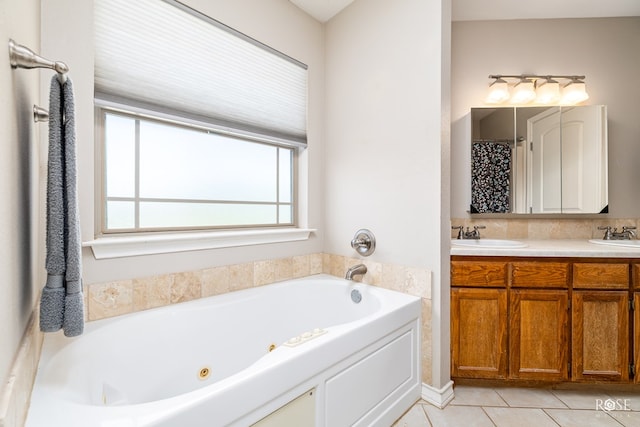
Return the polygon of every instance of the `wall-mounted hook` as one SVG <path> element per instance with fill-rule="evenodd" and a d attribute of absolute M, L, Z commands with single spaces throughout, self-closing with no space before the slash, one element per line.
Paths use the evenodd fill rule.
<path fill-rule="evenodd" d="M 51 61 L 37 54 L 32 50 L 25 46 L 16 43 L 13 39 L 9 39 L 9 52 L 10 64 L 12 68 L 24 68 L 28 69 L 37 68 L 46 68 L 53 69 L 58 75 L 59 82 L 63 84 L 66 80 L 66 75 L 69 71 L 69 67 L 64 62 L 58 61 Z"/>
<path fill-rule="evenodd" d="M 33 105 L 33 112 L 34 122 L 47 122 L 49 119 L 49 111 L 43 108 L 36 105 Z"/>
<path fill-rule="evenodd" d="M 370 230 L 366 229 L 361 229 L 356 232 L 354 239 L 351 242 L 351 246 L 362 256 L 368 256 L 372 254 L 375 250 L 376 244 L 376 240 L 373 234 Z"/>

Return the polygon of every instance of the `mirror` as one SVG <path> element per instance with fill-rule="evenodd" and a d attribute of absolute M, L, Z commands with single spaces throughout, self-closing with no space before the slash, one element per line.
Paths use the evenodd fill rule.
<path fill-rule="evenodd" d="M 607 113 L 605 105 L 581 106 L 471 108 L 471 115 L 471 213 L 563 214 L 608 213 L 607 126 Z"/>

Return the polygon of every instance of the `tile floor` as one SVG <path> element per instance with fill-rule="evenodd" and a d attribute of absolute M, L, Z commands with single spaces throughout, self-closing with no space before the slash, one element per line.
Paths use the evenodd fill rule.
<path fill-rule="evenodd" d="M 446 408 L 439 409 L 423 401 L 418 402 L 392 427 L 541 427 L 621 427 L 640 426 L 640 389 L 628 391 L 565 389 L 518 388 L 510 387 L 485 387 L 462 385 L 454 388 L 455 398 Z"/>

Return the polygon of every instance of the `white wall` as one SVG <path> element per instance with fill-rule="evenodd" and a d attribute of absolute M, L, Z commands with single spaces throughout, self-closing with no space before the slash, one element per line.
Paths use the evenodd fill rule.
<path fill-rule="evenodd" d="M 199 269 L 214 266 L 318 252 L 322 251 L 323 233 L 323 190 L 322 178 L 324 107 L 324 45 L 323 26 L 286 0 L 189 0 L 184 3 L 266 44 L 307 64 L 309 69 L 308 149 L 302 153 L 300 161 L 301 170 L 308 170 L 308 178 L 301 181 L 300 197 L 308 199 L 308 210 L 302 212 L 303 221 L 302 225 L 320 230 L 309 240 L 302 242 L 188 252 L 96 261 L 88 247 L 83 250 L 84 283 L 92 283 Z M 43 50 L 49 55 L 67 61 L 74 84 L 76 100 L 80 185 L 79 189 L 82 235 L 84 241 L 94 240 L 94 203 L 93 72 L 93 15 L 92 2 L 79 2 L 75 0 L 48 0 L 42 4 L 43 28 Z"/>
<path fill-rule="evenodd" d="M 42 157 L 39 142 L 39 132 L 46 132 L 46 125 L 33 123 L 32 104 L 39 104 L 39 70 L 10 69 L 7 41 L 12 38 L 18 43 L 28 46 L 37 52 L 40 47 L 40 0 L 25 0 L 21 1 L 0 1 L 0 40 L 2 44 L 0 58 L 0 90 L 2 101 L 0 105 L 0 193 L 2 197 L 0 204 L 0 276 L 2 280 L 0 286 L 0 326 L 0 390 L 4 384 L 38 294 L 39 287 L 43 285 L 43 239 L 41 233 L 43 229 L 39 208 L 43 189 L 39 173 L 42 161 L 46 164 L 46 156 Z"/>
<path fill-rule="evenodd" d="M 640 94 L 640 85 L 635 84 L 640 66 L 640 17 L 610 18 L 454 22 L 452 34 L 452 138 L 451 142 L 452 218 L 466 218 L 470 200 L 470 108 L 482 106 L 490 81 L 488 74 L 549 74 L 586 75 L 587 92 L 591 95 L 586 104 L 608 104 L 609 125 L 609 218 L 635 218 L 640 216 L 640 201 L 637 186 L 640 181 L 640 170 L 637 166 L 640 156 L 640 124 L 637 105 Z"/>
<path fill-rule="evenodd" d="M 448 248 L 442 248 L 443 236 L 449 237 L 448 198 L 448 112 L 447 108 L 449 63 L 449 3 L 414 0 L 357 0 L 326 24 L 326 184 L 325 189 L 327 230 L 324 252 L 358 257 L 349 244 L 358 228 L 370 228 L 377 238 L 377 250 L 369 259 L 380 262 L 423 267 L 432 271 L 433 307 L 436 318 L 433 323 L 435 340 L 441 329 L 445 330 L 446 343 L 437 342 L 438 351 L 445 353 L 443 378 L 448 379 L 448 314 L 440 311 L 439 293 L 442 289 L 448 301 Z M 439 366 L 433 381 L 440 383 Z M 446 316 L 445 325 L 440 323 L 439 316 Z"/>

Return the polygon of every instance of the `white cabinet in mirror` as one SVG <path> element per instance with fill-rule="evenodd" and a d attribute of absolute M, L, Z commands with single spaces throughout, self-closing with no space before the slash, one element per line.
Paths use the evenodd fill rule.
<path fill-rule="evenodd" d="M 591 214 L 608 212 L 607 127 L 607 108 L 603 105 L 579 106 L 471 108 L 471 198 L 470 213 L 531 214 Z"/>

